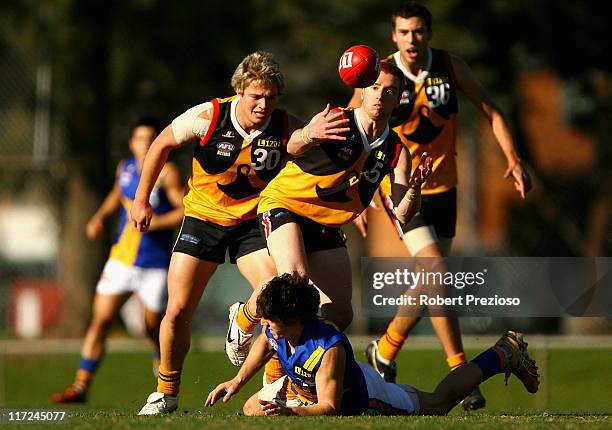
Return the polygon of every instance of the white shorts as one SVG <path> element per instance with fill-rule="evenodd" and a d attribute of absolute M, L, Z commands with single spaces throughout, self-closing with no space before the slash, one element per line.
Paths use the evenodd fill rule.
<path fill-rule="evenodd" d="M 273 402 L 286 407 L 296 407 L 305 406 L 308 404 L 299 400 L 301 399 L 296 398 L 288 400 L 286 398 L 287 384 L 289 383 L 289 379 L 287 375 L 285 375 L 270 384 L 265 383 L 265 373 L 264 376 L 264 386 L 258 393 L 258 399 L 270 402 Z"/>
<path fill-rule="evenodd" d="M 106 263 L 96 289 L 97 294 L 115 295 L 127 293 L 135 293 L 142 302 L 146 309 L 159 313 L 164 311 L 167 301 L 167 269 L 161 268 L 144 268 L 126 265 L 116 260 L 109 259 Z"/>
<path fill-rule="evenodd" d="M 362 371 L 366 382 L 369 400 L 366 415 L 416 415 L 419 411 L 419 402 L 417 392 L 413 387 L 406 385 L 401 385 L 384 381 L 380 375 L 369 365 L 357 362 Z"/>

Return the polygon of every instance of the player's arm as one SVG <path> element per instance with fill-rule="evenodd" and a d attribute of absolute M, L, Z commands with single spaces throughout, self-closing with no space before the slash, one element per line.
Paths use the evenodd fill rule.
<path fill-rule="evenodd" d="M 140 180 L 130 214 L 134 227 L 139 231 L 146 231 L 149 227 L 152 216 L 152 211 L 149 201 L 150 194 L 171 151 L 189 143 L 194 139 L 206 135 L 213 116 L 213 107 L 211 103 L 204 103 L 188 110 L 174 120 L 156 137 L 148 151 L 143 164 Z"/>
<path fill-rule="evenodd" d="M 422 154 L 420 162 L 412 176 L 410 175 L 411 171 L 411 157 L 409 151 L 403 146 L 396 166 L 391 173 L 391 197 L 393 201 L 395 209 L 395 214 L 400 223 L 404 224 L 411 220 L 420 208 L 421 187 L 423 183 L 431 173 L 432 167 L 432 159 L 425 153 Z"/>
<path fill-rule="evenodd" d="M 527 171 L 521 161 L 516 150 L 512 133 L 507 120 L 503 112 L 486 89 L 479 81 L 465 61 L 458 57 L 452 56 L 452 62 L 459 87 L 483 115 L 490 124 L 494 135 L 505 156 L 508 166 L 504 176 L 506 178 L 513 177 L 515 187 L 523 199 L 527 193 L 531 188 L 531 180 Z"/>
<path fill-rule="evenodd" d="M 236 375 L 233 379 L 220 384 L 213 390 L 209 394 L 205 402 L 205 407 L 213 406 L 216 401 L 222 398 L 224 403 L 228 401 L 258 372 L 273 355 L 274 351 L 270 346 L 266 335 L 263 332 L 255 341 L 245 361 Z"/>
<path fill-rule="evenodd" d="M 349 132 L 350 128 L 345 126 L 350 122 L 345 116 L 343 112 L 339 110 L 332 109 L 328 103 L 325 108 L 314 116 L 311 120 L 308 125 L 295 129 L 291 135 L 287 147 L 287 152 L 292 155 L 298 155 L 302 154 L 312 147 L 323 141 L 335 140 L 336 141 L 342 141 L 346 140 L 345 133 Z"/>
<path fill-rule="evenodd" d="M 315 376 L 315 380 L 317 396 L 317 403 L 305 406 L 291 407 L 285 407 L 272 402 L 260 400 L 262 410 L 266 416 L 285 415 L 310 416 L 335 415 L 340 414 L 341 405 L 344 388 L 344 376 L 346 365 L 346 352 L 344 346 L 338 343 L 327 350 L 323 356 L 320 366 Z"/>
<path fill-rule="evenodd" d="M 170 203 L 174 209 L 161 215 L 155 215 L 151 220 L 149 230 L 171 229 L 180 224 L 183 218 L 183 204 L 184 188 L 181 179 L 179 170 L 174 163 L 167 162 L 162 170 L 161 175 L 162 182 L 165 193 Z"/>
<path fill-rule="evenodd" d="M 88 222 L 86 226 L 86 234 L 89 239 L 92 240 L 98 239 L 101 235 L 104 229 L 104 220 L 116 212 L 119 208 L 121 204 L 121 191 L 118 179 L 123 165 L 123 161 L 117 165 L 114 184 L 112 189 L 107 195 L 98 209 Z"/>

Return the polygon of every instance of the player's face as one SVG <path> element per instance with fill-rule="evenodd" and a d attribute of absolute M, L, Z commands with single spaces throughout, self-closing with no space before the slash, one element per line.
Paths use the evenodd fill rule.
<path fill-rule="evenodd" d="M 389 119 L 393 110 L 400 101 L 400 84 L 394 75 L 381 70 L 377 81 L 371 86 L 366 88 L 362 91 L 363 97 L 361 108 L 364 109 L 369 117 L 376 121 L 385 120 Z"/>
<path fill-rule="evenodd" d="M 427 50 L 431 35 L 428 31 L 424 20 L 420 17 L 415 17 L 408 18 L 396 17 L 395 24 L 395 28 L 392 33 L 392 37 L 405 63 L 409 65 L 424 61 L 427 57 Z"/>
<path fill-rule="evenodd" d="M 240 124 L 245 130 L 250 129 L 257 129 L 263 125 L 276 107 L 278 96 L 278 90 L 275 85 L 268 85 L 264 84 L 260 81 L 252 81 L 244 90 L 240 95 L 241 98 L 237 105 L 237 114 Z"/>
<path fill-rule="evenodd" d="M 154 127 L 146 126 L 138 126 L 132 131 L 132 135 L 129 142 L 130 149 L 137 159 L 143 160 L 148 150 L 156 136 L 156 133 Z"/>
<path fill-rule="evenodd" d="M 269 320 L 271 319 L 262 318 L 260 322 L 264 326 L 268 326 L 269 329 L 273 337 L 277 340 L 286 337 L 289 333 L 291 331 L 289 326 L 279 321 Z"/>

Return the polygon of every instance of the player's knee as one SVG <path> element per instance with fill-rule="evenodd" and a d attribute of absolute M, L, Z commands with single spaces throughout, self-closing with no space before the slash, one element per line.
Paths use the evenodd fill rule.
<path fill-rule="evenodd" d="M 109 330 L 112 324 L 113 320 L 109 318 L 100 318 L 94 317 L 90 325 L 90 330 L 94 332 L 99 335 L 105 335 Z"/>
<path fill-rule="evenodd" d="M 343 306 L 335 306 L 331 309 L 323 310 L 323 317 L 331 321 L 340 331 L 344 331 L 351 323 L 354 315 L 353 310 L 350 304 Z"/>
<path fill-rule="evenodd" d="M 184 302 L 180 301 L 173 301 L 168 303 L 164 319 L 165 319 L 166 323 L 174 324 L 184 322 L 189 319 L 188 304 Z"/>

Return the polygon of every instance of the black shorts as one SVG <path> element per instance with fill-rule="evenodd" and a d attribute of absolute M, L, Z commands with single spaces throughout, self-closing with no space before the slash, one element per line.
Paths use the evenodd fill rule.
<path fill-rule="evenodd" d="M 396 219 L 392 209 L 392 203 L 390 197 L 379 190 L 380 197 L 384 208 L 391 221 L 400 232 L 404 234 L 419 227 L 431 225 L 434 229 L 438 237 L 451 238 L 455 237 L 457 211 L 456 204 L 456 187 L 452 189 L 438 194 L 421 195 L 421 207 L 419 212 L 406 224 L 402 224 Z"/>
<path fill-rule="evenodd" d="M 295 223 L 301 228 L 306 253 L 310 253 L 327 250 L 346 247 L 346 236 L 340 228 L 331 227 L 327 227 L 305 217 L 303 217 L 283 208 L 276 208 L 269 211 L 259 214 L 259 225 L 263 237 L 267 238 L 271 233 L 279 227 L 287 223 Z"/>
<path fill-rule="evenodd" d="M 256 218 L 245 221 L 238 225 L 228 227 L 186 216 L 184 220 L 175 245 L 173 251 L 187 254 L 202 260 L 214 262 L 221 264 L 225 262 L 226 251 L 229 250 L 230 262 L 235 264 L 237 259 L 252 252 L 266 248 L 266 243 L 259 230 Z"/>

